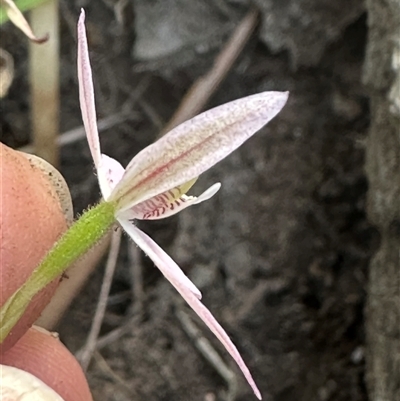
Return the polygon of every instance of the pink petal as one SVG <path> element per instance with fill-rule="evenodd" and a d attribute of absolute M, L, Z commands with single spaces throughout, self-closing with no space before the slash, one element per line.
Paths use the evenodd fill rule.
<path fill-rule="evenodd" d="M 277 115 L 286 103 L 288 96 L 288 92 L 265 92 L 234 101 L 205 112 L 180 125 L 156 142 L 143 150 L 130 162 L 122 179 L 111 195 L 111 199 L 117 201 L 120 209 L 125 210 L 143 201 L 193 179 L 227 156 Z"/>
<path fill-rule="evenodd" d="M 78 39 L 78 46 L 77 63 L 78 71 L 79 91 L 80 105 L 82 113 L 82 117 L 90 149 L 94 163 L 97 168 L 100 161 L 101 155 L 99 138 L 96 119 L 96 115 L 93 84 L 92 79 L 92 74 L 89 57 L 86 33 L 84 21 L 85 21 L 85 13 L 82 8 L 77 27 Z"/>
<path fill-rule="evenodd" d="M 133 240 L 146 254 L 150 256 L 153 261 L 166 278 L 171 282 L 178 282 L 181 287 L 184 288 L 193 295 L 197 299 L 201 299 L 202 296 L 200 291 L 183 272 L 180 268 L 164 250 L 156 244 L 153 240 L 140 230 L 130 221 L 124 218 L 117 217 L 118 221 L 124 229 Z"/>
<path fill-rule="evenodd" d="M 252 388 L 257 398 L 261 400 L 261 394 L 254 381 L 250 372 L 237 349 L 223 328 L 216 320 L 208 309 L 200 301 L 195 292 L 187 286 L 187 282 L 182 281 L 181 276 L 183 273 L 176 264 L 151 238 L 128 221 L 119 220 L 122 226 L 138 246 L 148 255 L 185 300 L 204 322 L 224 346 L 236 362 L 243 373 L 246 379 Z"/>
<path fill-rule="evenodd" d="M 107 201 L 112 191 L 117 184 L 121 179 L 125 171 L 125 170 L 119 162 L 112 158 L 103 154 L 102 154 L 97 170 L 99 184 L 103 198 Z"/>
<path fill-rule="evenodd" d="M 130 220 L 134 219 L 145 220 L 153 220 L 162 219 L 174 215 L 192 205 L 197 204 L 209 199 L 217 193 L 221 186 L 221 183 L 216 183 L 209 188 L 199 196 L 189 196 L 183 195 L 179 198 L 170 200 L 170 194 L 171 190 L 140 203 L 125 211 L 118 213 L 118 215 Z"/>

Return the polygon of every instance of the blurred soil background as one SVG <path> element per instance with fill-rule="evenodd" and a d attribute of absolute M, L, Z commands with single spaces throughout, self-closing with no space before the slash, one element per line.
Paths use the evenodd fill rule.
<path fill-rule="evenodd" d="M 364 316 L 369 262 L 381 239 L 366 217 L 367 178 L 364 170 L 366 137 L 370 121 L 369 99 L 362 78 L 367 39 L 367 17 L 363 0 L 299 0 L 289 1 L 257 0 L 251 3 L 260 8 L 259 23 L 234 65 L 205 108 L 265 90 L 290 90 L 289 104 L 264 130 L 201 178 L 192 192 L 196 192 L 219 180 L 223 188 L 213 199 L 166 220 L 139 223 L 176 261 L 203 291 L 203 300 L 235 341 L 267 401 L 366 401 Z M 80 7 L 85 9 L 96 96 L 98 119 L 115 118 L 110 128 L 101 133 L 102 151 L 126 165 L 137 152 L 154 141 L 179 105 L 185 93 L 196 80 L 211 69 L 217 55 L 251 5 L 247 0 L 206 0 L 192 3 L 186 0 L 60 1 L 61 57 L 61 133 L 81 126 L 76 67 L 76 24 Z M 176 292 L 142 253 L 134 250 L 124 237 L 101 335 L 120 329 L 120 334 L 99 345 L 87 374 L 96 401 L 155 400 L 184 401 L 250 400 L 254 398 L 235 365 L 206 327 L 187 309 Z M 16 68 L 15 79 L 7 97 L 1 101 L 1 140 L 15 149 L 30 143 L 30 130 L 26 39 L 8 23 L 1 31 L 2 45 L 13 55 Z M 70 186 L 76 214 L 98 201 L 99 191 L 88 147 L 84 139 L 61 148 L 61 171 Z M 57 328 L 65 344 L 75 353 L 86 341 L 104 275 L 101 268 L 94 273 Z M 182 316 L 188 316 L 235 374 L 227 382 L 199 351 Z M 142 281 L 134 270 L 141 266 Z"/>

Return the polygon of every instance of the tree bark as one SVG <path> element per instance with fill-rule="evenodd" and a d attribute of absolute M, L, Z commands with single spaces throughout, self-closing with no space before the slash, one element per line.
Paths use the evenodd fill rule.
<path fill-rule="evenodd" d="M 400 400 L 400 0 L 368 0 L 369 40 L 365 64 L 364 82 L 370 87 L 371 103 L 371 123 L 366 152 L 366 169 L 369 180 L 368 211 L 369 218 L 377 227 L 381 236 L 380 246 L 370 265 L 366 323 L 367 345 L 367 387 L 371 401 L 393 401 Z"/>

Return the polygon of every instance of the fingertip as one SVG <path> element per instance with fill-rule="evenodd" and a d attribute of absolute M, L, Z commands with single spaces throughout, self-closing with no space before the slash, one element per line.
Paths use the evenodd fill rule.
<path fill-rule="evenodd" d="M 5 365 L 16 367 L 32 374 L 41 380 L 51 388 L 55 390 L 65 401 L 91 401 L 92 398 L 87 381 L 81 367 L 75 358 L 60 341 L 57 335 L 40 328 L 34 326 L 29 329 L 13 347 L 0 356 L 0 362 Z"/>

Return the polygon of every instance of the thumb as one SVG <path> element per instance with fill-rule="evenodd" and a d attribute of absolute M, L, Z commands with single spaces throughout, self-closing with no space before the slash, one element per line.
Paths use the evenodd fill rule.
<path fill-rule="evenodd" d="M 39 379 L 62 397 L 64 401 L 91 401 L 92 399 L 88 385 L 83 372 L 78 362 L 74 357 L 59 340 L 58 337 L 43 329 L 34 326 L 28 330 L 22 338 L 9 350 L 0 356 L 0 363 L 17 368 L 30 373 Z M 58 401 L 57 397 L 53 401 Z"/>
<path fill-rule="evenodd" d="M 0 253 L 0 307 L 24 283 L 46 253 L 60 236 L 67 228 L 67 222 L 65 218 L 56 192 L 49 180 L 38 167 L 34 165 L 21 153 L 11 149 L 0 143 L 0 240 L 1 244 Z M 57 286 L 59 280 L 55 280 L 34 297 L 24 314 L 0 347 L 0 352 L 4 352 L 22 336 L 38 317 L 43 309 L 49 301 Z"/>

